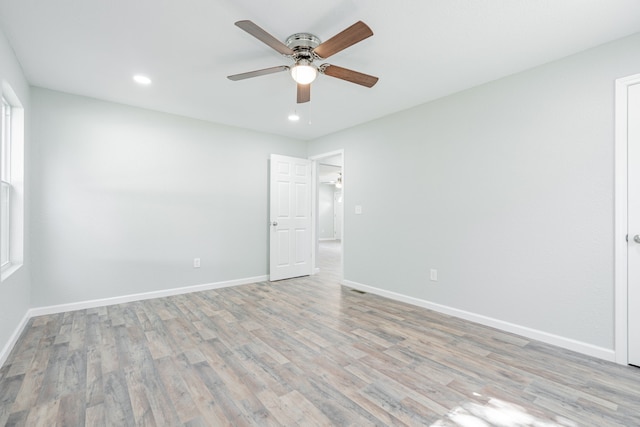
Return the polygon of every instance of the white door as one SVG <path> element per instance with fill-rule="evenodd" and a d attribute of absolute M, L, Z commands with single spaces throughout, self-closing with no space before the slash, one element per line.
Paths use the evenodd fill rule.
<path fill-rule="evenodd" d="M 628 328 L 628 356 L 630 364 L 640 366 L 640 83 L 628 87 L 628 196 Z"/>
<path fill-rule="evenodd" d="M 270 188 L 270 280 L 274 281 L 311 274 L 311 247 L 312 243 L 311 224 L 311 161 L 303 159 L 271 154 Z"/>

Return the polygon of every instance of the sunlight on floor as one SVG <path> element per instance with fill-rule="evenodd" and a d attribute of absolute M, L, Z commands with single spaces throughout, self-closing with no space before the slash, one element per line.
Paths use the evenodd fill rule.
<path fill-rule="evenodd" d="M 467 403 L 451 411 L 445 418 L 434 423 L 431 427 L 489 427 L 493 426 L 508 427 L 576 427 L 579 425 L 570 420 L 557 416 L 555 421 L 547 420 L 536 417 L 528 413 L 525 409 L 518 405 L 506 402 L 502 400 L 494 398 L 489 398 L 487 403 L 483 405 L 478 403 L 472 402 Z M 482 397 L 480 394 L 474 393 L 475 397 Z"/>

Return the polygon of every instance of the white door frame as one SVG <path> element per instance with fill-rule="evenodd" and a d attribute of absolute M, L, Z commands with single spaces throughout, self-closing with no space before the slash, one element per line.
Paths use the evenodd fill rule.
<path fill-rule="evenodd" d="M 628 141 L 627 127 L 628 123 L 628 95 L 627 91 L 629 86 L 640 83 L 640 73 L 619 79 L 615 81 L 615 168 L 614 177 L 615 181 L 614 228 L 614 275 L 615 309 L 615 330 L 614 343 L 615 361 L 620 364 L 628 365 L 628 260 L 627 256 L 628 246 L 627 242 L 628 224 L 628 184 L 627 180 L 628 170 L 628 155 L 627 151 Z"/>
<path fill-rule="evenodd" d="M 333 224 L 333 233 L 334 239 L 338 239 L 341 240 L 342 236 L 342 229 L 344 221 L 344 208 L 342 188 L 338 191 L 334 191 L 333 194 L 333 203 L 334 201 L 333 210 L 334 219 Z M 339 231 L 339 236 L 336 232 L 338 222 L 340 224 Z M 338 199 L 337 195 L 340 195 Z"/>
<path fill-rule="evenodd" d="M 344 248 L 344 230 L 345 226 L 344 215 L 345 179 L 345 162 L 344 149 L 337 150 L 308 157 L 308 159 L 312 161 L 312 215 L 312 250 L 311 254 L 312 274 L 315 274 L 319 271 L 316 262 L 317 233 L 318 217 L 318 208 L 317 204 L 318 188 L 318 161 L 324 158 L 337 155 L 341 155 L 342 159 L 342 165 L 343 199 L 342 210 L 343 221 L 340 239 L 342 248 Z M 343 260 L 344 249 L 341 252 L 341 265 L 344 270 L 344 258 Z"/>

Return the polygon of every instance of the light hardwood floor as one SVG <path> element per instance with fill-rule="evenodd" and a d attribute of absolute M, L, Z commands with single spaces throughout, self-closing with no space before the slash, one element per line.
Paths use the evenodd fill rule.
<path fill-rule="evenodd" d="M 613 364 L 370 294 L 362 294 L 338 285 L 339 271 L 327 257 L 320 275 L 273 283 L 269 282 L 32 318 L 0 374 L 0 425 L 58 426 L 219 426 L 410 425 L 475 427 L 492 426 L 640 426 L 640 369 Z M 322 244 L 324 255 L 336 258 L 335 245 Z"/>

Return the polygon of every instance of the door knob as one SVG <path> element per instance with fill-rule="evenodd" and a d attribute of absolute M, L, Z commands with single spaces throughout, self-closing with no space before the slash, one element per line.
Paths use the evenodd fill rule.
<path fill-rule="evenodd" d="M 635 242 L 639 244 L 640 244 L 640 235 L 635 235 L 633 239 L 634 241 Z"/>
<path fill-rule="evenodd" d="M 276 225 L 277 227 L 278 223 L 277 221 L 273 221 L 271 225 L 275 227 Z M 638 237 L 639 241 L 637 242 L 640 243 L 640 237 L 637 236 L 635 237 Z"/>

